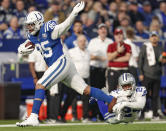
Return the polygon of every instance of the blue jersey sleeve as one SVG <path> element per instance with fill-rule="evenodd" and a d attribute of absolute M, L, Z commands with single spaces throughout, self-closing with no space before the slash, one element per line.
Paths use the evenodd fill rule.
<path fill-rule="evenodd" d="M 44 31 L 47 32 L 52 32 L 56 25 L 57 25 L 56 21 L 51 20 L 51 21 L 46 22 L 44 26 Z"/>

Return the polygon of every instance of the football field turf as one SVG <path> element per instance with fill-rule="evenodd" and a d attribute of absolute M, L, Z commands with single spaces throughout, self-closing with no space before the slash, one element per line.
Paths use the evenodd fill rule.
<path fill-rule="evenodd" d="M 160 121 L 156 121 L 158 122 L 140 122 L 132 124 L 125 124 L 111 125 L 104 123 L 86 123 L 88 124 L 82 123 L 76 123 L 58 124 L 52 124 L 50 125 L 46 124 L 42 124 L 38 127 L 15 127 L 15 125 L 14 124 L 10 124 L 0 125 L 0 131 L 166 131 L 166 122 Z"/>

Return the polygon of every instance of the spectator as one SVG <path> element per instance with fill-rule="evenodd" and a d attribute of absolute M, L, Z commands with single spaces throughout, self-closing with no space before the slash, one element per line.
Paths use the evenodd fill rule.
<path fill-rule="evenodd" d="M 127 13 L 128 9 L 127 11 L 128 7 L 126 3 L 127 2 L 121 2 L 118 10 L 119 12 L 123 12 Z"/>
<path fill-rule="evenodd" d="M 120 21 L 121 21 L 127 17 L 126 13 L 124 12 L 118 12 L 116 19 L 114 21 L 113 25 L 113 29 L 116 29 L 119 25 L 120 27 Z"/>
<path fill-rule="evenodd" d="M 142 9 L 141 13 L 144 17 L 144 22 L 143 20 L 144 25 L 148 28 L 149 27 L 152 20 L 153 15 L 152 10 L 151 3 L 150 2 L 146 0 L 146 1 L 143 2 L 143 11 Z"/>
<path fill-rule="evenodd" d="M 136 85 L 138 85 L 138 76 L 137 72 L 138 64 L 138 58 L 140 50 L 138 46 L 135 45 L 133 41 L 135 40 L 135 34 L 134 29 L 130 27 L 130 29 L 129 27 L 126 31 L 126 35 L 127 37 L 124 42 L 130 45 L 131 47 L 132 54 L 131 55 L 129 62 L 129 71 L 134 77 L 136 81 Z"/>
<path fill-rule="evenodd" d="M 90 70 L 90 85 L 96 88 L 102 89 L 101 88 L 105 87 L 105 72 L 107 64 L 107 57 L 106 53 L 108 45 L 113 42 L 110 38 L 107 37 L 107 26 L 103 23 L 98 26 L 98 37 L 92 39 L 89 44 L 88 46 L 88 50 L 89 50 L 91 55 Z M 93 109 L 92 114 L 93 112 L 92 117 L 96 117 L 97 113 L 97 109 L 96 111 L 97 106 Z"/>
<path fill-rule="evenodd" d="M 105 10 L 102 8 L 102 4 L 100 2 L 96 1 L 93 5 L 92 9 L 88 12 L 88 14 L 89 18 L 90 18 L 94 21 L 96 20 L 94 19 L 98 16 L 96 15 L 100 15 L 99 19 L 101 16 L 101 14 L 105 13 L 103 11 Z"/>
<path fill-rule="evenodd" d="M 114 36 L 115 42 L 109 45 L 107 49 L 108 68 L 107 71 L 106 75 L 107 79 L 108 91 L 110 92 L 116 89 L 118 84 L 118 79 L 121 74 L 124 73 L 128 72 L 128 67 L 129 61 L 131 54 L 131 48 L 129 44 L 124 43 L 123 38 L 124 40 L 123 31 L 121 29 L 117 28 L 114 32 Z"/>
<path fill-rule="evenodd" d="M 138 11 L 138 3 L 136 1 L 132 1 L 131 3 L 130 1 L 129 8 L 129 13 L 128 13 L 131 19 L 132 24 L 135 25 L 138 20 L 144 21 L 144 19 L 143 15 L 139 12 Z"/>
<path fill-rule="evenodd" d="M 161 25 L 159 20 L 155 18 L 151 21 L 151 23 L 149 29 L 150 32 L 154 31 L 158 32 L 160 39 L 164 39 L 164 35 L 162 30 L 161 29 L 162 25 Z"/>
<path fill-rule="evenodd" d="M 160 21 L 162 25 L 162 28 L 166 28 L 166 2 L 164 1 L 160 3 L 160 9 L 159 7 L 160 11 L 156 14 Z"/>
<path fill-rule="evenodd" d="M 152 104 L 151 108 L 153 111 L 153 118 L 155 119 L 159 119 L 157 111 L 158 109 L 158 101 L 160 86 L 160 79 L 161 75 L 162 63 L 166 63 L 166 59 L 160 57 L 163 51 L 162 47 L 160 46 L 158 42 L 159 42 L 159 35 L 156 33 L 158 32 L 151 32 L 150 36 L 149 41 L 145 42 L 141 49 L 141 51 L 139 55 L 138 68 L 139 66 L 139 78 L 142 83 L 146 88 L 148 92 L 147 97 L 148 97 L 147 100 L 150 96 L 150 92 L 151 92 Z M 145 110 L 147 110 L 147 104 L 145 107 Z M 142 112 L 142 118 L 144 114 Z"/>
<path fill-rule="evenodd" d="M 89 80 L 90 64 L 90 54 L 88 50 L 86 48 L 87 41 L 85 36 L 83 35 L 79 35 L 77 38 L 77 44 L 78 46 L 73 48 L 69 50 L 69 53 L 75 65 L 77 70 L 80 75 L 85 81 L 88 85 L 89 84 Z M 82 95 L 84 96 L 82 96 L 83 104 L 83 122 L 88 122 L 89 120 L 89 115 L 88 104 L 89 98 L 90 97 Z"/>
<path fill-rule="evenodd" d="M 25 38 L 25 35 L 23 31 L 19 29 L 21 28 L 18 27 L 18 21 L 17 17 L 12 17 L 10 21 L 10 27 L 4 32 L 3 37 L 3 38 L 8 39 L 21 39 Z"/>
<path fill-rule="evenodd" d="M 27 13 L 25 9 L 24 8 L 24 2 L 21 0 L 17 0 L 16 3 L 16 8 L 13 12 L 13 16 L 14 14 L 18 19 L 19 28 L 23 28 L 24 19 Z"/>
<path fill-rule="evenodd" d="M 96 30 L 97 27 L 96 26 L 98 22 L 99 15 L 98 14 L 96 18 L 94 22 L 93 19 L 90 18 L 87 13 L 82 13 L 81 16 L 81 18 L 80 18 L 83 23 L 83 27 L 85 32 L 87 32 L 85 33 L 89 35 L 87 36 L 91 38 L 89 39 L 96 37 L 97 35 L 97 28 Z"/>
<path fill-rule="evenodd" d="M 84 9 L 84 12 L 88 12 L 93 8 L 94 0 L 86 0 L 86 5 Z"/>
<path fill-rule="evenodd" d="M 108 4 L 108 0 L 98 0 L 101 2 L 103 9 L 104 9 L 108 10 L 109 8 Z"/>
<path fill-rule="evenodd" d="M 8 25 L 12 16 L 12 11 L 9 7 L 10 5 L 10 1 L 8 0 L 2 0 L 0 8 L 0 31 L 4 31 L 5 30 L 8 28 Z"/>
<path fill-rule="evenodd" d="M 108 14 L 110 22 L 111 22 L 112 25 L 115 18 L 116 18 L 117 12 L 117 4 L 115 2 L 111 2 L 109 6 Z"/>
<path fill-rule="evenodd" d="M 31 5 L 28 9 L 28 13 L 34 11 L 36 11 L 37 10 L 35 6 L 33 5 Z"/>
<path fill-rule="evenodd" d="M 62 12 L 64 12 L 65 16 L 68 16 L 69 14 L 69 12 L 71 12 L 73 7 L 72 6 L 73 4 L 74 6 L 73 1 L 69 0 L 64 0 L 62 6 Z"/>
<path fill-rule="evenodd" d="M 123 1 L 124 0 L 115 0 L 116 3 L 119 8 L 120 6 Z"/>
<path fill-rule="evenodd" d="M 54 20 L 58 23 L 62 23 L 65 19 L 65 14 L 61 11 L 60 10 L 60 4 L 57 2 L 55 1 L 50 4 L 50 8 L 46 10 L 45 14 L 44 12 L 44 16 L 45 22 L 46 22 L 50 20 Z"/>
<path fill-rule="evenodd" d="M 147 31 L 145 31 L 145 28 L 142 21 L 137 21 L 136 24 L 136 36 L 137 36 L 143 39 L 148 39 L 149 37 L 149 35 Z"/>
<path fill-rule="evenodd" d="M 130 18 L 126 16 L 126 17 L 121 20 L 120 22 L 120 26 L 117 28 L 121 28 L 123 30 L 124 38 L 126 38 L 126 31 L 128 27 L 129 29 L 130 25 Z"/>
<path fill-rule="evenodd" d="M 83 25 L 81 21 L 77 20 L 76 20 L 73 25 L 73 34 L 72 32 L 71 36 L 68 37 L 65 41 L 65 43 L 68 49 L 75 48 L 73 47 L 77 46 L 77 42 L 76 44 L 77 41 L 76 40 L 78 36 L 79 35 L 84 34 L 85 35 L 83 31 Z M 87 40 L 89 41 L 89 37 L 86 35 Z"/>

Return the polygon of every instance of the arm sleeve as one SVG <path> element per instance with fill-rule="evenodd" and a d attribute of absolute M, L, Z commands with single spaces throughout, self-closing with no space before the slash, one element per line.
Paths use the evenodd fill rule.
<path fill-rule="evenodd" d="M 146 96 L 142 96 L 144 97 L 141 97 L 135 101 L 133 102 L 126 102 L 126 107 L 129 107 L 135 109 L 143 109 L 145 105 L 146 100 Z"/>
<path fill-rule="evenodd" d="M 53 40 L 58 38 L 63 34 L 66 32 L 67 32 L 67 31 L 71 26 L 74 20 L 77 15 L 76 15 L 73 13 L 71 13 L 66 20 L 62 23 L 58 25 L 56 25 L 51 34 L 51 37 Z"/>

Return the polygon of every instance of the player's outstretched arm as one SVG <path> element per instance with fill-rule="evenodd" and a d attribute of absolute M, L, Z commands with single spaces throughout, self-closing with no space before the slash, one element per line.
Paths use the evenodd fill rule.
<path fill-rule="evenodd" d="M 136 101 L 132 102 L 125 102 L 125 106 L 128 107 L 135 109 L 143 109 L 145 105 L 146 101 L 146 96 L 142 96 L 144 97 L 138 97 Z"/>
<path fill-rule="evenodd" d="M 85 5 L 86 4 L 82 1 L 76 5 L 73 9 L 73 10 L 69 16 L 64 22 L 60 24 L 55 26 L 54 30 L 53 30 L 51 35 L 52 39 L 56 39 L 60 37 L 60 35 L 64 34 L 71 26 L 75 18 L 78 14 L 78 13 L 84 9 Z"/>
<path fill-rule="evenodd" d="M 129 101 L 121 102 L 116 105 L 115 106 L 113 110 L 116 110 L 117 112 L 121 111 L 124 107 L 129 107 L 135 109 L 143 109 L 145 105 L 146 101 L 146 92 L 147 94 L 146 90 L 146 89 L 142 91 L 137 93 L 135 97 L 135 100 L 133 101 Z"/>

